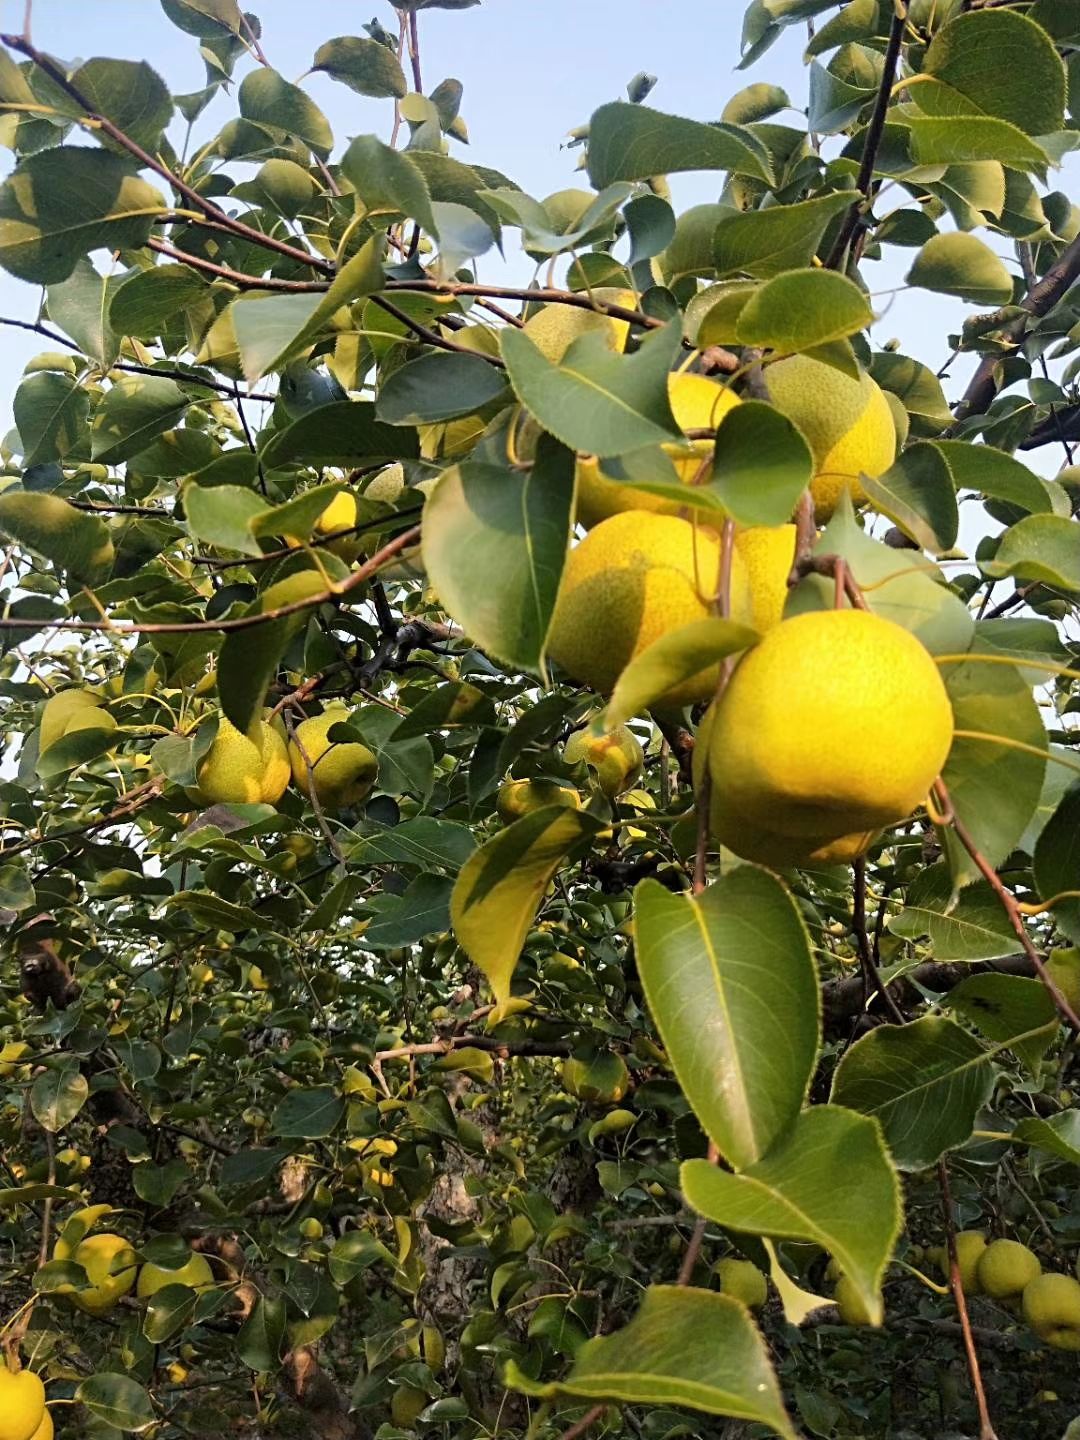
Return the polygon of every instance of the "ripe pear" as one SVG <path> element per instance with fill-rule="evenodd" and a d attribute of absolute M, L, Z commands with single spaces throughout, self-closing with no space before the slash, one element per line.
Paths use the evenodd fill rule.
<path fill-rule="evenodd" d="M 54 1426 L 50 1411 L 46 1408 L 39 1425 L 30 1438 L 30 1440 L 53 1440 L 54 1434 Z"/>
<path fill-rule="evenodd" d="M 950 750 L 953 730 L 952 708 L 936 664 L 916 638 L 893 622 L 863 610 L 830 610 L 803 614 L 782 622 L 742 658 L 709 720 L 707 743 L 711 782 L 726 814 L 745 817 L 754 827 L 818 844 L 882 828 L 905 818 L 924 801 Z M 740 853 L 738 835 L 724 837 Z"/>
<path fill-rule="evenodd" d="M 577 790 L 553 780 L 541 777 L 528 779 L 508 780 L 500 788 L 496 797 L 496 811 L 503 823 L 508 825 L 534 811 L 552 805 L 576 809 L 581 808 L 581 798 Z"/>
<path fill-rule="evenodd" d="M 628 663 L 667 632 L 709 617 L 719 577 L 720 546 L 715 534 L 679 518 L 635 510 L 616 514 L 596 525 L 568 555 L 548 639 L 548 655 L 573 677 L 601 694 L 609 694 Z M 714 665 L 676 686 L 663 698 L 665 706 L 674 707 L 709 698 L 716 688 L 719 668 Z"/>
<path fill-rule="evenodd" d="M 731 617 L 763 634 L 781 622 L 789 591 L 788 580 L 794 562 L 797 533 L 795 524 L 773 527 L 748 527 L 735 532 L 731 584 Z"/>
<path fill-rule="evenodd" d="M 550 303 L 540 308 L 529 318 L 524 327 L 525 333 L 549 361 L 556 364 L 560 362 L 571 345 L 585 334 L 600 333 L 610 349 L 621 353 L 625 348 L 630 328 L 629 322 L 609 316 L 601 311 Z M 595 299 L 633 309 L 637 309 L 637 299 L 632 291 L 600 288 L 591 292 Z"/>
<path fill-rule="evenodd" d="M 561 1063 L 561 1078 L 564 1089 L 576 1098 L 587 1102 L 609 1104 L 619 1102 L 626 1095 L 629 1079 L 629 1073 L 625 1062 L 620 1055 L 609 1051 L 601 1053 L 590 1059 L 570 1056 Z"/>
<path fill-rule="evenodd" d="M 175 1269 L 167 1269 L 148 1262 L 143 1264 L 139 1272 L 135 1294 L 140 1298 L 149 1298 L 168 1285 L 182 1285 L 194 1289 L 203 1289 L 214 1285 L 214 1275 L 208 1262 L 202 1254 L 192 1253 L 183 1266 Z"/>
<path fill-rule="evenodd" d="M 44 1387 L 39 1375 L 26 1369 L 15 1372 L 0 1360 L 0 1440 L 33 1440 L 47 1415 Z"/>
<path fill-rule="evenodd" d="M 1042 1273 L 1042 1266 L 1037 1256 L 1026 1246 L 1013 1240 L 999 1239 L 990 1243 L 980 1256 L 977 1268 L 977 1279 L 981 1291 L 992 1298 L 1003 1300 L 1021 1295 L 1028 1284 Z"/>
<path fill-rule="evenodd" d="M 1037 1336 L 1052 1348 L 1070 1351 L 1080 1351 L 1080 1282 L 1068 1275 L 1047 1273 L 1032 1279 L 1023 1292 L 1022 1311 L 1025 1320 Z"/>
<path fill-rule="evenodd" d="M 635 735 L 625 726 L 619 726 L 613 731 L 597 736 L 587 729 L 578 731 L 569 737 L 563 751 L 563 758 L 569 766 L 584 760 L 596 773 L 598 787 L 609 799 L 613 799 L 636 784 L 642 773 L 645 753 Z"/>
<path fill-rule="evenodd" d="M 841 1276 L 834 1287 L 834 1298 L 836 1302 L 839 1318 L 843 1324 L 854 1327 L 871 1325 L 872 1320 L 858 1291 L 851 1280 L 845 1276 Z"/>
<path fill-rule="evenodd" d="M 734 1257 L 725 1257 L 717 1262 L 714 1268 L 722 1292 L 739 1300 L 751 1310 L 759 1310 L 765 1305 L 768 1293 L 767 1279 L 763 1272 L 750 1261 Z"/>
<path fill-rule="evenodd" d="M 588 530 L 610 516 L 632 510 L 672 515 L 679 515 L 684 509 L 677 502 L 604 477 L 596 457 L 584 456 L 577 461 L 577 522 Z M 668 397 L 676 421 L 683 430 L 716 428 L 739 400 L 732 390 L 705 376 L 682 372 L 668 376 Z M 709 483 L 713 470 L 708 461 L 714 449 L 712 440 L 695 440 L 661 447 L 672 457 L 679 480 L 686 485 Z"/>
<path fill-rule="evenodd" d="M 269 803 L 276 804 L 283 794 L 289 780 L 289 762 L 284 740 L 275 728 L 260 719 L 255 721 L 248 735 L 244 735 L 226 717 L 221 717 L 216 736 L 197 772 L 198 786 L 201 797 L 211 804 Z"/>
<path fill-rule="evenodd" d="M 289 742 L 288 751 L 293 781 L 302 794 L 309 794 L 309 783 L 313 783 L 316 797 L 322 807 L 334 810 L 358 804 L 366 798 L 374 786 L 378 769 L 376 757 L 368 747 L 358 742 L 337 743 L 328 739 L 328 732 L 334 725 L 349 720 L 350 711 L 344 704 L 333 704 L 316 717 L 304 721 L 296 728 L 294 738 Z"/>
<path fill-rule="evenodd" d="M 92 728 L 110 731 L 116 729 L 116 720 L 108 710 L 102 708 L 102 698 L 90 691 L 75 687 L 62 690 L 49 697 L 42 709 L 39 734 L 39 752 L 43 753 L 64 736 L 76 730 Z"/>
<path fill-rule="evenodd" d="M 316 520 L 311 539 L 320 541 L 337 532 L 354 529 L 358 521 L 357 496 L 350 490 L 341 490 L 329 503 Z M 351 562 L 359 552 L 360 548 L 358 537 L 354 535 L 344 535 L 330 543 L 326 548 L 343 559 Z M 285 535 L 286 544 L 291 548 L 296 548 L 304 543 L 302 538 L 291 535 Z"/>
<path fill-rule="evenodd" d="M 958 1266 L 962 1287 L 968 1297 L 981 1293 L 978 1270 L 980 1260 L 988 1247 L 985 1233 L 981 1231 L 963 1231 L 957 1233 L 955 1240 Z M 949 1281 L 950 1273 L 948 1249 L 943 1245 L 927 1252 L 928 1258 L 933 1258 L 945 1280 Z"/>
<path fill-rule="evenodd" d="M 771 403 L 800 429 L 812 452 L 815 473 L 810 486 L 818 518 L 828 520 L 844 491 L 849 491 L 854 504 L 865 503 L 867 497 L 860 480 L 862 472 L 876 479 L 895 462 L 897 442 L 896 429 L 891 408 L 879 386 L 865 373 L 856 380 L 835 367 L 805 355 L 795 355 L 767 367 L 766 377 Z"/>
<path fill-rule="evenodd" d="M 876 830 L 866 830 L 835 838 L 824 836 L 793 836 L 761 826 L 749 820 L 729 804 L 726 791 L 715 785 L 712 790 L 710 810 L 711 832 L 713 837 L 742 858 L 758 864 L 780 869 L 849 864 L 866 852 L 880 833 Z M 698 761 L 695 751 L 694 764 L 695 776 L 701 776 L 707 762 L 707 752 L 702 751 L 703 759 Z"/>
<path fill-rule="evenodd" d="M 93 1315 L 102 1315 L 112 1309 L 120 1298 L 131 1290 L 135 1284 L 138 1260 L 134 1250 L 123 1236 L 108 1231 L 87 1236 L 72 1250 L 62 1238 L 57 1240 L 53 1258 L 73 1260 L 85 1270 L 90 1288 L 72 1294 L 73 1302 L 81 1309 Z"/>

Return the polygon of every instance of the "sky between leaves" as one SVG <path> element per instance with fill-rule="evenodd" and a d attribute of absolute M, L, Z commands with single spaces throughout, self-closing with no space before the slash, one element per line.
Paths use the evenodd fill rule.
<path fill-rule="evenodd" d="M 702 120 L 716 119 L 729 97 L 747 84 L 764 79 L 784 87 L 796 107 L 806 104 L 808 73 L 801 60 L 806 29 L 796 26 L 748 72 L 737 72 L 743 0 L 686 0 L 678 7 L 659 0 L 484 0 L 462 12 L 424 11 L 420 18 L 422 72 L 426 91 L 450 74 L 464 83 L 463 108 L 473 144 L 468 150 L 452 141 L 455 155 L 499 168 L 536 197 L 588 182 L 574 173 L 580 151 L 561 149 L 566 133 L 611 98 L 624 98 L 626 82 L 643 69 L 659 77 L 647 104 Z M 149 61 L 174 93 L 202 88 L 205 74 L 194 39 L 183 35 L 166 19 L 157 0 L 33 0 L 34 43 L 68 61 L 101 55 Z M 303 74 L 319 44 L 340 34 L 359 34 L 374 15 L 390 30 L 397 26 L 389 0 L 249 0 L 262 21 L 267 59 L 291 81 Z M 901 282 L 911 256 L 901 252 L 887 263 L 866 268 L 880 318 L 873 335 L 878 344 L 892 338 L 922 362 L 937 366 L 948 355 L 946 337 L 974 307 L 919 291 L 880 295 Z M 327 116 L 336 138 L 335 156 L 355 134 L 374 133 L 388 139 L 391 102 L 365 99 L 321 74 L 305 78 L 305 87 Z M 11 400 L 26 361 L 48 344 L 39 337 L 4 326 L 0 334 L 0 427 L 10 425 Z M 36 318 L 37 291 L 0 271 L 0 315 L 29 320 Z M 508 267 L 493 250 L 477 262 L 483 277 L 527 284 L 530 262 L 515 250 L 511 235 Z M 676 210 L 717 198 L 716 175 L 689 175 L 672 180 Z M 220 95 L 198 121 L 197 135 L 211 135 L 236 111 Z M 24 0 L 0 0 L 0 30 L 21 30 Z M 1053 475 L 1062 461 L 1055 447 L 1025 457 L 1031 467 Z M 958 363 L 945 387 L 950 400 L 958 397 L 974 360 Z M 1074 158 L 1050 183 L 1075 192 L 1080 161 Z M 184 143 L 180 117 L 169 134 L 178 148 Z M 11 154 L 0 152 L 3 174 L 11 168 Z M 100 270 L 108 257 L 94 256 Z M 249 67 L 238 63 L 238 80 Z"/>

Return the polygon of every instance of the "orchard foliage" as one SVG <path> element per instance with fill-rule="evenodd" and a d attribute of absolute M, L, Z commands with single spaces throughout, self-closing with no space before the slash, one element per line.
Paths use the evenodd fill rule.
<path fill-rule="evenodd" d="M 1053 183 L 1079 132 L 1080 18 L 1068 0 L 752 0 L 743 20 L 747 67 L 794 24 L 808 36 L 809 113 L 764 79 L 682 116 L 651 108 L 646 74 L 573 134 L 582 174 L 547 198 L 485 164 L 456 79 L 424 87 L 423 11 L 465 9 L 479 0 L 398 0 L 368 25 L 319 45 L 309 67 L 352 91 L 359 134 L 338 136 L 266 29 L 232 0 L 160 0 L 207 66 L 204 89 L 174 96 L 151 62 L 57 59 L 64 36 L 0 36 L 0 136 L 14 160 L 0 191 L 0 265 L 26 288 L 43 346 L 15 390 L 0 482 L 0 681 L 6 736 L 0 780 L 0 1317 L 4 1387 L 35 1422 L 40 1375 L 61 1435 L 485 1435 L 794 1436 L 1059 1435 L 1077 1414 L 1080 1116 L 1074 1103 L 1080 972 L 1077 610 L 1080 212 Z M 604 696 L 575 683 L 548 648 L 586 474 L 679 510 L 731 563 L 734 528 L 798 525 L 786 615 L 862 605 L 915 635 L 944 679 L 956 729 L 939 784 L 852 864 L 752 865 L 709 841 L 709 787 L 691 758 L 705 706 L 663 700 L 706 671 L 720 687 L 760 634 L 723 592 L 624 664 Z M 795 354 L 882 389 L 899 442 L 895 461 L 842 496 L 820 534 L 807 498 L 816 440 L 771 402 L 770 369 Z M 944 372 L 886 342 L 877 293 L 900 284 L 970 305 Z M 673 414 L 672 372 L 711 376 L 740 399 L 698 427 Z M 713 174 L 715 200 L 677 212 L 668 175 Z M 688 43 L 707 43 L 724 6 L 687 7 Z M 14 1405 L 0 1413 L 0 1440 L 29 1440 Z M 1055 480 L 1017 457 L 1066 452 Z M 980 1265 L 987 1236 L 1019 1245 Z M 613 747 L 584 740 L 625 724 Z"/>

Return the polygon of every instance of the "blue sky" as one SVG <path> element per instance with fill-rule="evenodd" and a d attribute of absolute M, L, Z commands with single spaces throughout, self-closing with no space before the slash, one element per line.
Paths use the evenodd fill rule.
<path fill-rule="evenodd" d="M 451 75 L 464 82 L 464 114 L 473 144 L 454 153 L 501 169 L 536 197 L 585 181 L 574 172 L 580 151 L 562 148 L 567 132 L 607 100 L 624 96 L 626 82 L 641 69 L 659 77 L 648 104 L 703 120 L 716 119 L 731 93 L 762 78 L 784 86 L 796 107 L 805 105 L 808 75 L 800 59 L 806 31 L 796 26 L 749 72 L 737 72 L 743 0 L 690 0 L 676 7 L 653 0 L 484 0 L 479 6 L 462 12 L 425 11 L 419 16 L 424 89 Z M 68 60 L 103 55 L 148 60 L 176 93 L 202 87 L 204 72 L 195 40 L 174 28 L 153 0 L 34 0 L 34 43 Z M 394 29 L 396 12 L 383 0 L 248 0 L 263 21 L 263 46 L 272 65 L 294 81 L 310 64 L 316 47 L 327 38 L 361 31 L 372 16 Z M 945 339 L 971 307 L 910 291 L 880 298 L 876 341 L 897 337 L 903 349 L 935 367 L 947 353 Z M 320 74 L 303 82 L 331 122 L 339 150 L 356 133 L 389 134 L 391 102 L 365 99 Z M 0 425 L 10 416 L 10 399 L 25 363 L 44 343 L 7 327 L 0 332 Z M 0 315 L 35 319 L 37 291 L 0 272 Z M 716 175 L 693 175 L 674 179 L 676 207 L 717 198 Z M 896 262 L 866 268 L 874 292 L 898 285 L 912 252 L 900 252 Z M 235 112 L 220 95 L 199 122 L 200 133 L 211 134 Z M 0 0 L 0 29 L 21 29 L 23 0 Z M 968 366 L 959 366 L 951 390 L 957 394 Z M 483 258 L 483 273 L 492 275 L 493 258 Z"/>

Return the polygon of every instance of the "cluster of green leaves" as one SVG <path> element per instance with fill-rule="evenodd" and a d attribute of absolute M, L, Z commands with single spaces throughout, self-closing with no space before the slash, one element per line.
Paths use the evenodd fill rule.
<path fill-rule="evenodd" d="M 872 608 L 915 633 L 942 665 L 959 732 L 944 775 L 956 817 L 1028 908 L 1060 993 L 1080 1004 L 1074 633 L 1080 562 L 1072 470 L 1045 480 L 1013 453 L 1068 417 L 1080 371 L 1075 259 L 1080 213 L 1047 175 L 1075 146 L 1080 30 L 1066 0 L 973 9 L 951 0 L 850 0 L 812 35 L 807 123 L 782 123 L 789 97 L 765 82 L 735 94 L 716 121 L 670 116 L 632 99 L 601 106 L 579 134 L 589 184 L 540 199 L 457 149 L 470 141 L 457 80 L 414 93 L 402 62 L 423 11 L 476 0 L 400 0 L 396 36 L 377 22 L 318 46 L 310 67 L 393 113 L 395 142 L 364 133 L 341 148 L 312 97 L 266 62 L 259 22 L 231 0 L 161 0 L 206 63 L 206 87 L 173 97 L 150 64 L 94 58 L 73 69 L 23 46 L 0 54 L 0 135 L 16 162 L 0 191 L 0 266 L 43 290 L 39 325 L 49 341 L 17 386 L 0 490 L 0 686 L 10 744 L 0 785 L 0 903 L 12 925 L 0 972 L 0 1326 L 37 1296 L 23 1348 L 86 1433 L 217 1434 L 223 1411 L 270 1433 L 350 1434 L 349 1407 L 388 1440 L 412 1430 L 554 1434 L 593 1403 L 625 1405 L 641 1435 L 903 1435 L 910 1424 L 971 1424 L 948 1307 L 908 1273 L 941 1226 L 934 1167 L 948 1155 L 962 1225 L 983 1218 L 1065 1269 L 1080 1233 L 1072 1050 L 1048 990 L 1016 966 L 1017 935 L 954 828 L 919 818 L 882 836 L 866 863 L 878 923 L 867 938 L 847 868 L 774 873 L 715 856 L 715 883 L 693 897 L 694 798 L 648 708 L 672 685 L 755 638 L 716 618 L 629 666 L 607 706 L 608 724 L 630 721 L 648 751 L 644 779 L 613 801 L 560 748 L 604 703 L 548 669 L 546 640 L 575 523 L 575 454 L 711 523 L 784 524 L 811 474 L 808 443 L 766 400 L 769 363 L 797 352 L 873 377 L 892 400 L 905 448 L 866 494 L 902 541 L 842 505 L 816 542 L 819 556 L 841 556 Z M 298 786 L 276 805 L 197 806 L 192 790 L 222 714 L 242 729 L 273 706 L 292 722 L 330 698 L 350 706 L 338 735 L 376 753 L 379 783 L 364 806 L 327 814 Z M 982 307 L 951 343 L 993 365 L 992 402 L 955 415 L 926 363 L 873 344 L 868 265 L 899 253 L 907 284 Z M 148 1262 L 177 1269 L 193 1242 L 213 1258 L 216 1285 L 123 1299 L 102 1326 L 72 1306 L 86 1273 L 67 1256 L 40 1263 L 41 1231 L 90 1201 Z M 711 483 L 680 485 L 667 375 L 715 346 L 766 379 L 718 428 Z M 1080 1409 L 1080 1385 L 991 1302 L 973 1303 L 1031 1370 L 1003 1364 L 987 1383 L 1010 1436 L 1042 1435 Z M 508 775 L 577 785 L 587 802 L 499 823 L 494 797 Z M 827 0 L 753 0 L 743 30 L 748 65 L 788 26 L 835 10 Z M 777 1293 L 760 1322 L 716 1285 L 712 1262 L 733 1252 L 768 1271 Z M 43 701 L 69 686 L 90 690 L 111 720 L 42 741 Z M 514 294 L 482 282 L 493 252 L 515 246 L 562 286 Z M 903 979 L 907 1024 L 887 1025 L 851 970 L 869 944 L 888 981 Z M 830 1257 L 881 1334 L 866 1341 L 821 1308 Z M 718 200 L 676 214 L 664 176 L 715 171 Z M 302 544 L 341 494 L 357 506 L 346 536 Z M 832 581 L 811 573 L 792 591 L 789 613 L 832 605 Z M 566 1059 L 623 1076 L 608 1098 L 573 1081 Z M 207 107 L 228 95 L 238 113 L 210 134 Z M 177 110 L 199 141 L 179 154 L 170 139 Z"/>

